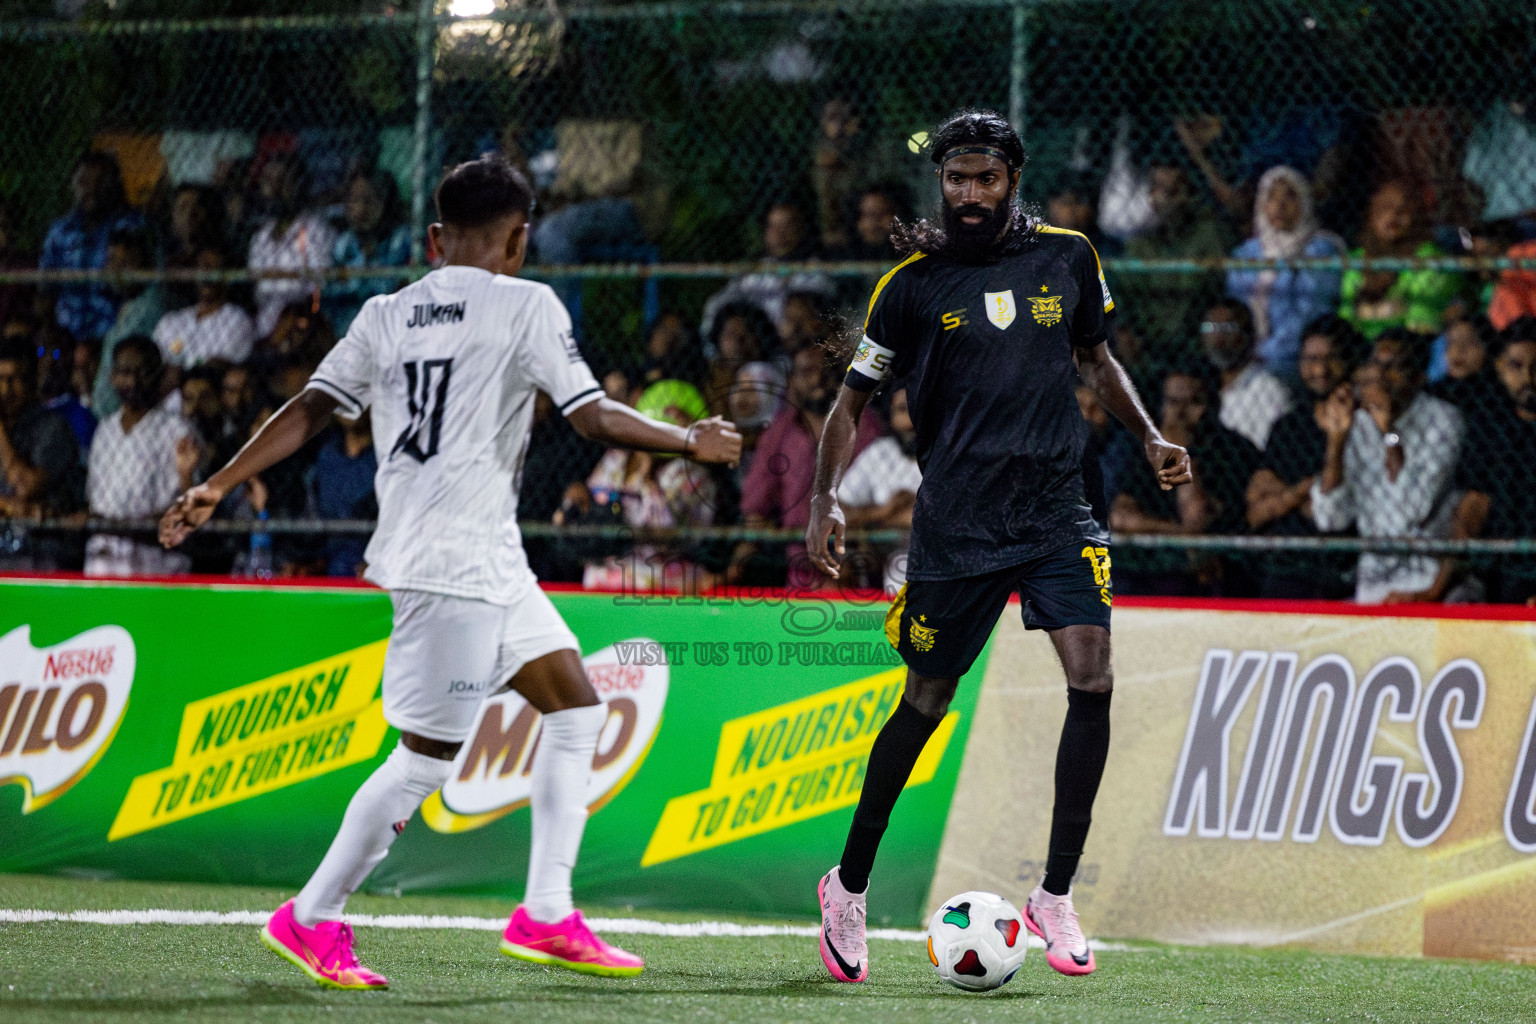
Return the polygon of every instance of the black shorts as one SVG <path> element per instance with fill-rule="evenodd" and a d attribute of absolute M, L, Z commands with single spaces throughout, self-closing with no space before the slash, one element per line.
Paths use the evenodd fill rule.
<path fill-rule="evenodd" d="M 908 580 L 895 598 L 885 620 L 886 636 L 910 669 L 924 676 L 957 679 L 968 671 L 986 643 L 1011 594 L 1017 590 L 1023 602 L 1022 617 L 1026 628 L 1052 630 L 1082 623 L 1110 628 L 1112 600 L 1109 548 L 1081 541 L 1053 553 L 986 575 L 938 581 Z"/>

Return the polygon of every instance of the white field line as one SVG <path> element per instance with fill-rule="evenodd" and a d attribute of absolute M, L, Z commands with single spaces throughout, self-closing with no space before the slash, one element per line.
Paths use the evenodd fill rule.
<path fill-rule="evenodd" d="M 225 925 L 260 926 L 266 923 L 270 912 L 242 911 L 115 910 L 107 911 L 65 911 L 0 909 L 0 923 L 20 924 L 58 922 L 121 926 L 161 924 L 180 925 Z M 597 932 L 664 936 L 679 938 L 712 937 L 752 938 L 777 936 L 818 937 L 819 929 L 813 926 L 771 925 L 745 925 L 722 921 L 662 922 L 636 918 L 591 918 L 586 921 Z M 348 915 L 346 920 L 358 928 L 469 930 L 499 932 L 505 928 L 505 918 L 434 915 Z M 926 941 L 926 932 L 906 929 L 877 928 L 867 932 L 870 939 L 915 942 Z M 1089 944 L 1097 951 L 1125 951 L 1127 947 L 1095 940 Z M 1042 949 L 1041 941 L 1030 934 L 1030 945 Z"/>

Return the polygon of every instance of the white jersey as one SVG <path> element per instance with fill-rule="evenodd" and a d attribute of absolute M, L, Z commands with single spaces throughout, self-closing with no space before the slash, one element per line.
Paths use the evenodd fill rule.
<path fill-rule="evenodd" d="M 538 389 L 545 391 L 563 415 L 604 396 L 576 346 L 568 313 L 548 286 L 459 265 L 439 269 L 394 294 L 371 298 L 307 384 L 337 399 L 342 414 L 353 418 L 372 406 L 372 429 L 378 464 L 375 487 L 379 508 L 378 524 L 366 551 L 367 579 L 389 590 L 419 590 L 509 605 L 532 580 L 516 522 L 520 476 Z"/>

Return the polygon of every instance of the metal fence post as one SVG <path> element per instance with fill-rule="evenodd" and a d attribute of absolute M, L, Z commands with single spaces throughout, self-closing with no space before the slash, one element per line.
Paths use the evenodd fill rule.
<path fill-rule="evenodd" d="M 432 79 L 434 62 L 435 0 L 418 0 L 416 41 L 417 51 L 416 111 L 412 165 L 411 230 L 411 259 L 414 264 L 420 265 L 426 262 L 427 166 L 431 120 Z"/>
<path fill-rule="evenodd" d="M 1028 0 L 1016 0 L 1011 9 L 1011 52 L 1010 57 L 1008 115 L 1011 124 L 1027 142 L 1026 125 L 1028 23 L 1029 5 Z"/>

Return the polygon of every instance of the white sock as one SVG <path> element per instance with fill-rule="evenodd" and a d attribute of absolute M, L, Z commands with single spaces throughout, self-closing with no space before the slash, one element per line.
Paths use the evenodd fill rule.
<path fill-rule="evenodd" d="M 565 710 L 545 715 L 531 779 L 532 836 L 528 880 L 524 900 L 525 909 L 534 920 L 546 923 L 558 922 L 573 913 L 571 876 L 587 818 L 586 802 L 592 763 L 599 737 L 608 717 L 608 706 L 602 704 Z"/>
<path fill-rule="evenodd" d="M 424 800 L 447 780 L 453 762 L 416 753 L 399 744 L 358 790 L 348 805 L 341 827 L 319 867 L 295 899 L 294 916 L 303 927 L 314 927 L 319 921 L 340 920 L 347 899 L 363 883 L 376 865 L 384 858 L 397 835 L 396 825 L 403 827 Z"/>

